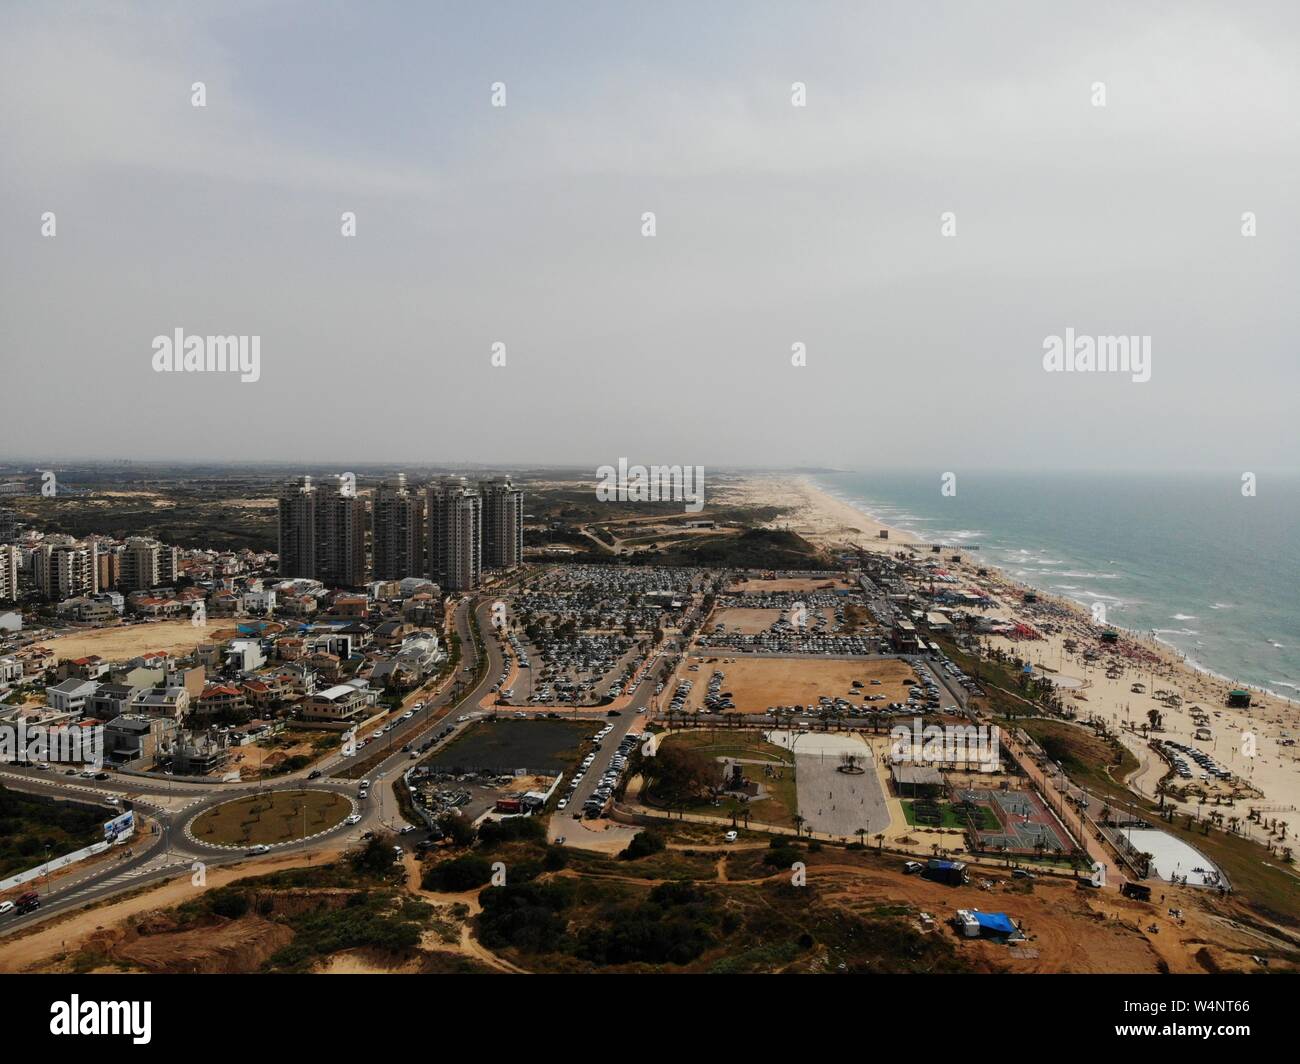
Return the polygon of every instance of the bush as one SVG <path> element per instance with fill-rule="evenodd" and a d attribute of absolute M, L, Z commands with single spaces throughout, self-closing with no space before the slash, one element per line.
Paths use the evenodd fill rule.
<path fill-rule="evenodd" d="M 770 850 L 764 857 L 764 864 L 773 867 L 789 867 L 799 860 L 799 852 L 791 847 Z"/>
<path fill-rule="evenodd" d="M 489 882 L 492 876 L 492 865 L 486 858 L 476 855 L 470 854 L 437 864 L 426 872 L 422 881 L 423 889 L 447 892 L 461 892 L 483 886 Z"/>
<path fill-rule="evenodd" d="M 620 854 L 621 859 L 633 860 L 663 851 L 666 846 L 662 836 L 654 832 L 648 831 L 641 831 L 636 834 L 628 845 Z"/>
<path fill-rule="evenodd" d="M 237 919 L 244 916 L 249 910 L 249 900 L 247 895 L 241 892 L 224 889 L 215 891 L 210 897 L 210 910 L 215 915 L 232 919 Z"/>
<path fill-rule="evenodd" d="M 531 817 L 514 817 L 500 820 L 485 820 L 480 826 L 478 832 L 478 841 L 487 848 L 503 842 L 522 840 L 529 841 L 539 841 L 544 840 L 546 832 L 541 822 Z"/>
<path fill-rule="evenodd" d="M 374 836 L 359 850 L 351 854 L 350 859 L 355 872 L 376 876 L 381 876 L 390 871 L 396 859 L 394 844 L 389 836 Z"/>
<path fill-rule="evenodd" d="M 452 845 L 458 847 L 465 847 L 471 845 L 476 837 L 476 832 L 471 822 L 460 813 L 455 812 L 445 816 L 438 821 L 438 826 L 443 832 L 447 841 Z"/>
<path fill-rule="evenodd" d="M 478 897 L 483 909 L 479 919 L 480 941 L 490 949 L 510 946 L 531 953 L 555 951 L 563 943 L 568 923 L 560 914 L 571 904 L 572 889 L 568 883 L 545 883 L 529 882 L 512 884 L 482 891 Z"/>

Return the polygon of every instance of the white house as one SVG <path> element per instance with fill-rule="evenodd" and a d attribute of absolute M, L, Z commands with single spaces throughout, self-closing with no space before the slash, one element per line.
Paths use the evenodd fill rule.
<path fill-rule="evenodd" d="M 98 690 L 99 684 L 95 681 L 70 677 L 60 683 L 46 689 L 47 703 L 49 707 L 59 712 L 79 713 L 84 711 L 87 700 Z"/>

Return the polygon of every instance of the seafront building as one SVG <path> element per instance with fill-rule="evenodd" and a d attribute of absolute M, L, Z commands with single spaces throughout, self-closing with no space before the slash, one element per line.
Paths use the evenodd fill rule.
<path fill-rule="evenodd" d="M 425 554 L 426 537 L 424 508 L 426 502 L 421 494 L 408 488 L 405 473 L 400 473 L 393 479 L 385 482 L 376 490 L 372 504 L 372 529 L 373 575 L 375 580 L 401 580 L 407 577 L 423 575 L 426 571 Z"/>
<path fill-rule="evenodd" d="M 428 560 L 430 576 L 446 591 L 467 591 L 476 588 L 480 582 L 482 565 L 482 496 L 463 476 L 440 477 L 428 486 Z"/>
<path fill-rule="evenodd" d="M 479 482 L 479 490 L 482 501 L 482 566 L 488 569 L 510 569 L 520 564 L 523 556 L 523 491 L 513 486 L 509 475 Z"/>

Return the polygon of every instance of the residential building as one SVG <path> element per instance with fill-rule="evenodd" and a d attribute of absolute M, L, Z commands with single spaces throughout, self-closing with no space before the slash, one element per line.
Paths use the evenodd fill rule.
<path fill-rule="evenodd" d="M 216 731 L 193 736 L 182 734 L 172 746 L 171 753 L 173 770 L 178 774 L 193 775 L 208 774 L 214 772 L 227 762 L 230 757 L 227 734 Z"/>
<path fill-rule="evenodd" d="M 281 576 L 315 578 L 316 571 L 317 491 L 310 476 L 304 476 L 284 487 L 279 499 L 279 571 Z"/>
<path fill-rule="evenodd" d="M 465 477 L 441 477 L 427 487 L 428 511 L 428 555 L 429 575 L 448 591 L 467 591 L 478 587 L 481 575 L 481 542 L 482 500 L 477 490 L 469 485 Z"/>
<path fill-rule="evenodd" d="M 0 601 L 16 601 L 19 596 L 19 576 L 21 552 L 19 548 L 12 545 L 0 544 Z"/>
<path fill-rule="evenodd" d="M 70 677 L 58 684 L 45 688 L 47 705 L 53 710 L 60 713 L 80 713 L 85 711 L 87 701 L 97 690 L 99 686 L 98 682 L 75 677 Z"/>
<path fill-rule="evenodd" d="M 102 591 L 92 596 L 88 596 L 93 601 L 111 608 L 119 616 L 123 616 L 125 609 L 125 598 L 120 592 L 112 591 Z"/>
<path fill-rule="evenodd" d="M 367 693 L 349 684 L 340 684 L 315 693 L 303 702 L 302 717 L 303 721 L 344 723 L 356 720 L 364 716 L 368 698 Z"/>
<path fill-rule="evenodd" d="M 149 590 L 162 585 L 159 573 L 159 557 L 161 546 L 157 540 L 144 537 L 131 537 L 126 540 L 120 556 L 120 586 L 128 592 Z"/>
<path fill-rule="evenodd" d="M 240 672 L 252 672 L 258 668 L 266 662 L 266 655 L 259 639 L 237 639 L 231 641 L 225 649 L 225 663 L 227 667 Z"/>
<path fill-rule="evenodd" d="M 480 482 L 478 487 L 482 500 L 482 566 L 487 569 L 507 569 L 520 565 L 523 555 L 523 492 L 513 486 L 510 477 L 504 476 Z"/>
<path fill-rule="evenodd" d="M 178 727 L 174 720 L 131 714 L 122 714 L 108 721 L 104 728 L 104 747 L 106 756 L 112 763 L 122 765 L 143 761 L 147 765 L 153 763 L 161 752 L 175 741 Z"/>
<path fill-rule="evenodd" d="M 249 707 L 245 692 L 239 687 L 233 684 L 209 684 L 194 705 L 195 713 L 201 716 L 210 716 L 218 714 L 239 714 L 246 713 Z"/>
<path fill-rule="evenodd" d="M 37 588 L 46 598 L 55 602 L 99 592 L 97 559 L 98 549 L 95 543 L 79 543 L 66 536 L 51 536 L 39 545 L 34 555 L 34 581 Z"/>
<path fill-rule="evenodd" d="M 0 692 L 22 683 L 24 672 L 22 661 L 14 657 L 0 657 Z"/>
<path fill-rule="evenodd" d="M 419 492 L 408 488 L 405 473 L 400 473 L 392 480 L 386 481 L 376 490 L 372 505 L 372 541 L 374 577 L 378 580 L 397 580 L 426 573 L 425 552 L 426 541 L 425 522 L 425 501 Z"/>
<path fill-rule="evenodd" d="M 118 586 L 121 580 L 121 553 L 116 551 L 101 551 L 97 556 L 98 582 L 100 588 L 110 588 Z"/>
<path fill-rule="evenodd" d="M 316 542 L 316 577 L 328 586 L 358 588 L 367 583 L 366 548 L 366 502 L 353 492 L 341 486 L 336 491 L 318 496 L 316 506 L 317 521 Z"/>
<path fill-rule="evenodd" d="M 110 664 L 98 655 L 91 655 L 73 659 L 66 659 L 60 663 L 58 673 L 61 678 L 77 678 L 87 680 L 98 680 L 107 676 L 110 670 Z"/>
<path fill-rule="evenodd" d="M 85 714 L 100 720 L 108 721 L 130 712 L 132 699 L 142 689 L 128 684 L 112 683 L 103 683 L 85 703 Z"/>
<path fill-rule="evenodd" d="M 79 596 L 60 601 L 56 609 L 60 617 L 76 624 L 101 625 L 116 622 L 120 619 L 116 610 L 112 605 L 88 596 Z"/>
<path fill-rule="evenodd" d="M 153 717 L 163 717 L 177 722 L 188 712 L 190 705 L 190 694 L 184 687 L 168 687 L 166 688 L 151 688 L 139 691 L 131 699 L 131 714 Z"/>

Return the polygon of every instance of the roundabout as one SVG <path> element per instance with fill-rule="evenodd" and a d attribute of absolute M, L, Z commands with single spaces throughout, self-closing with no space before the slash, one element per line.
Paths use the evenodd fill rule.
<path fill-rule="evenodd" d="M 272 847 L 303 842 L 331 832 L 342 825 L 355 810 L 354 802 L 345 794 L 323 789 L 289 789 L 262 792 L 232 799 L 207 809 L 193 818 L 185 827 L 185 834 L 189 841 L 205 847 L 236 850 L 261 845 Z"/>

